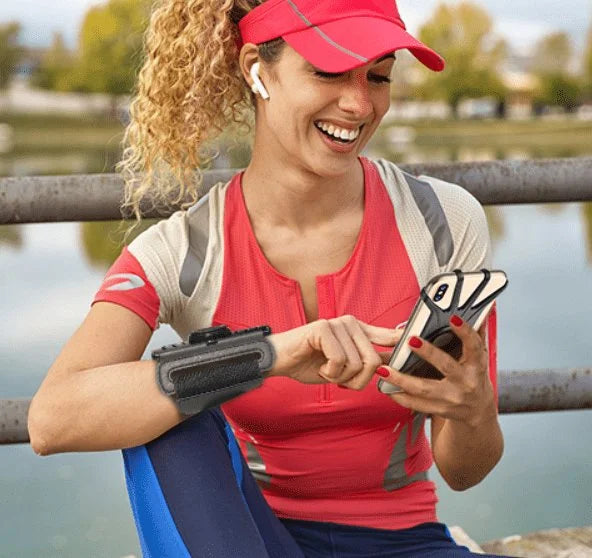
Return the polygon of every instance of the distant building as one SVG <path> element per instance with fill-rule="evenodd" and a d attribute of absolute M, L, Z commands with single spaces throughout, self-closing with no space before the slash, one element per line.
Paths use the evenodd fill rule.
<path fill-rule="evenodd" d="M 48 49 L 44 48 L 24 47 L 24 53 L 21 58 L 19 65 L 17 66 L 15 74 L 20 78 L 29 79 L 41 64 L 45 56 Z"/>
<path fill-rule="evenodd" d="M 524 119 L 532 117 L 535 111 L 534 104 L 535 95 L 539 85 L 539 81 L 537 77 L 530 73 L 524 71 L 514 70 L 507 70 L 502 73 L 502 81 L 508 90 L 508 94 L 506 98 L 506 117 L 513 119 Z"/>

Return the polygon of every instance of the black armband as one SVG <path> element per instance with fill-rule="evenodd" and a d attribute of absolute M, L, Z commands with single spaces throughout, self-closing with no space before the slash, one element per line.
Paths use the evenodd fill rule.
<path fill-rule="evenodd" d="M 239 331 L 233 333 L 226 325 L 202 329 L 191 333 L 188 342 L 166 346 L 152 352 L 152 357 L 156 362 L 156 379 L 162 391 L 173 398 L 181 412 L 186 415 L 192 415 L 220 404 L 260 386 L 275 362 L 275 355 L 272 344 L 264 338 L 272 332 L 268 325 Z"/>

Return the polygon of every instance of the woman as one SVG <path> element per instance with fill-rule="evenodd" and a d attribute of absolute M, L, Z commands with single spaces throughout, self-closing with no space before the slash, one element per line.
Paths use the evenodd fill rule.
<path fill-rule="evenodd" d="M 413 350 L 445 374 L 441 382 L 408 377 L 382 365 L 401 335 L 395 325 L 406 321 L 422 286 L 435 273 L 448 269 L 477 270 L 489 264 L 487 227 L 480 205 L 463 189 L 437 180 L 408 177 L 388 161 L 374 161 L 358 156 L 388 110 L 390 75 L 398 49 L 407 48 L 430 69 L 442 70 L 443 59 L 406 33 L 393 0 L 356 1 L 280 0 L 163 0 L 154 12 L 147 38 L 147 60 L 141 72 L 122 167 L 127 184 L 128 203 L 138 214 L 140 199 L 158 202 L 173 192 L 180 198 L 195 190 L 194 171 L 207 157 L 200 148 L 232 121 L 245 121 L 248 102 L 255 106 L 255 134 L 251 164 L 227 184 L 215 186 L 199 203 L 164 220 L 135 239 L 111 268 L 85 320 L 61 352 L 32 402 L 29 418 L 31 443 L 38 454 L 123 448 L 129 493 L 144 553 L 148 556 L 463 556 L 471 553 L 453 543 L 444 524 L 437 523 L 435 489 L 425 474 L 433 459 L 451 488 L 461 491 L 481 481 L 500 459 L 503 443 L 496 411 L 493 365 L 489 371 L 484 327 L 478 333 L 456 318 L 451 325 L 464 345 L 459 363 L 425 341 L 411 339 Z M 226 323 L 233 330 L 269 324 L 276 359 L 263 385 L 223 404 L 187 418 L 155 382 L 155 362 L 139 360 L 157 324 L 170 323 L 183 339 L 199 328 Z M 404 391 L 389 397 L 376 391 L 377 375 Z M 432 417 L 431 448 L 424 432 L 425 415 Z"/>

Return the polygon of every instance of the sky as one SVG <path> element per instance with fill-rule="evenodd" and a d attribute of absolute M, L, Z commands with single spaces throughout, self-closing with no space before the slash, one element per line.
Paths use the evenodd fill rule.
<path fill-rule="evenodd" d="M 560 30 L 569 33 L 578 49 L 583 48 L 587 31 L 592 24 L 592 0 L 472 0 L 487 10 L 494 18 L 496 31 L 509 41 L 513 48 L 520 53 L 528 53 L 538 38 L 550 32 Z M 49 46 L 54 31 L 61 31 L 70 47 L 75 45 L 78 30 L 85 12 L 91 6 L 102 2 L 97 0 L 0 0 L 0 22 L 18 20 L 23 26 L 22 40 L 25 44 L 33 46 Z M 412 33 L 428 18 L 441 0 L 398 0 L 401 15 Z M 453 3 L 457 0 L 448 0 Z"/>

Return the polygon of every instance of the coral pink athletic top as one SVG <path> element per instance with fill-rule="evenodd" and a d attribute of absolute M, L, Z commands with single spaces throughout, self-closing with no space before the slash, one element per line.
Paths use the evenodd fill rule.
<path fill-rule="evenodd" d="M 435 486 L 426 476 L 433 460 L 424 429 L 425 416 L 399 406 L 376 389 L 376 378 L 363 391 L 343 390 L 332 384 L 306 385 L 287 378 L 267 378 L 263 386 L 221 406 L 231 425 L 244 455 L 270 506 L 279 517 L 330 522 L 397 530 L 437 519 Z M 238 174 L 228 184 L 215 186 L 205 198 L 187 212 L 179 212 L 140 235 L 111 267 L 95 299 L 121 305 L 140 315 L 153 330 L 160 323 L 170 323 L 183 339 L 196 328 L 225 324 L 234 330 L 268 323 L 275 334 L 306 324 L 299 283 L 274 269 L 258 246 L 249 219 Z M 351 314 L 369 324 L 391 328 L 408 319 L 422 287 L 432 275 L 451 269 L 475 270 L 489 265 L 489 243 L 485 217 L 479 203 L 461 187 L 427 177 L 409 177 L 388 161 L 361 159 L 365 180 L 365 206 L 363 222 L 355 248 L 344 268 L 316 277 L 319 319 Z M 495 333 L 494 314 L 489 321 L 490 375 L 495 388 Z M 206 253 L 196 256 L 200 233 L 208 238 Z"/>

